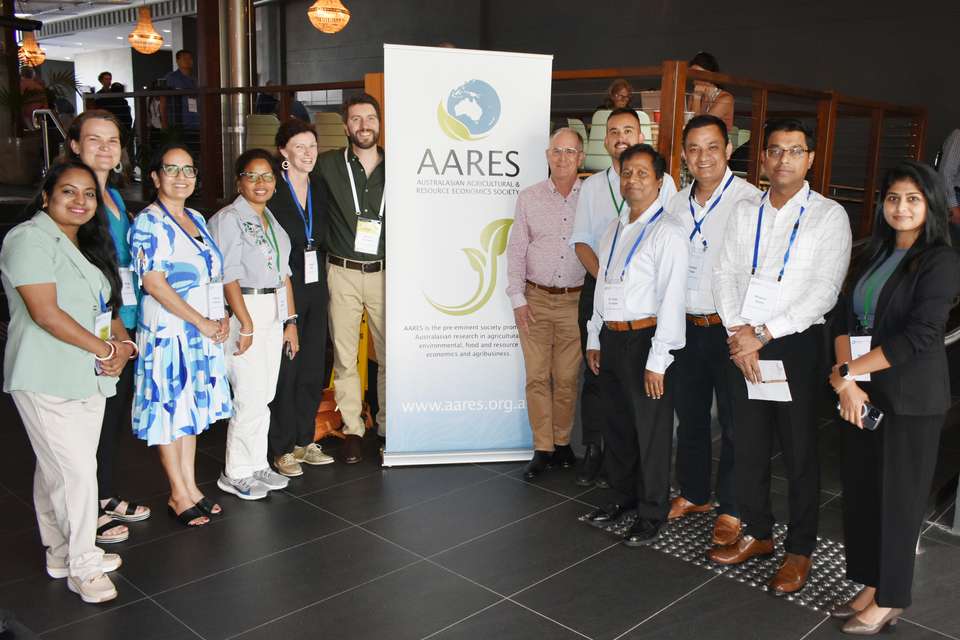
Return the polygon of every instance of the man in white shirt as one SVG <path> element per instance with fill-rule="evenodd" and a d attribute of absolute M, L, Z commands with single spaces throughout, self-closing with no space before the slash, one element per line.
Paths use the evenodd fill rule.
<path fill-rule="evenodd" d="M 795 592 L 804 587 L 816 545 L 819 502 L 819 469 L 815 405 L 829 368 L 824 361 L 823 317 L 835 304 L 850 260 L 851 232 L 848 215 L 839 204 L 812 191 L 804 178 L 814 161 L 814 137 L 798 119 L 769 122 L 765 131 L 763 168 L 770 181 L 770 190 L 757 200 L 742 202 L 730 218 L 712 286 L 717 308 L 730 337 L 731 376 L 736 433 L 735 491 L 744 525 L 743 537 L 733 544 L 711 548 L 708 557 L 718 564 L 738 564 L 755 556 L 772 554 L 774 516 L 770 508 L 770 463 L 777 433 L 788 478 L 790 522 L 785 542 L 786 558 L 768 587 L 775 596 Z M 790 394 L 779 401 L 749 399 L 749 385 L 769 391 L 775 387 L 762 385 L 786 378 Z M 760 361 L 775 378 L 764 381 Z"/>
<path fill-rule="evenodd" d="M 606 123 L 605 147 L 612 160 L 612 167 L 587 178 L 583 183 L 570 243 L 587 272 L 580 300 L 579 319 L 582 349 L 586 349 L 587 323 L 593 313 L 593 301 L 597 275 L 599 243 L 610 223 L 622 214 L 626 206 L 620 189 L 620 156 L 627 147 L 645 142 L 638 117 L 634 109 L 620 108 L 611 112 Z M 575 481 L 579 486 L 590 486 L 596 481 L 598 486 L 606 486 L 606 481 L 600 472 L 603 458 L 602 446 L 602 426 L 604 422 L 604 409 L 595 377 L 586 371 L 580 399 L 581 409 L 582 441 L 586 448 L 582 464 Z M 664 206 L 676 192 L 676 183 L 669 174 L 665 174 L 658 198 Z"/>
<path fill-rule="evenodd" d="M 740 520 L 734 492 L 734 433 L 728 365 L 727 334 L 717 313 L 712 290 L 714 265 L 720 253 L 729 216 L 742 201 L 758 199 L 760 192 L 756 187 L 733 175 L 728 166 L 732 148 L 724 121 L 712 115 L 700 115 L 691 119 L 683 129 L 682 155 L 695 181 L 671 199 L 667 212 L 685 230 L 688 241 L 689 263 L 686 281 L 686 347 L 675 356 L 675 403 L 679 424 L 677 434 L 677 475 L 680 493 L 671 503 L 670 519 L 713 509 L 710 483 L 712 462 L 711 405 L 716 391 L 718 421 L 721 428 L 721 451 L 717 482 L 718 516 L 714 524 L 713 543 L 723 545 L 734 543 L 740 534 Z"/>
<path fill-rule="evenodd" d="M 650 145 L 634 145 L 621 154 L 621 192 L 629 207 L 611 223 L 600 244 L 598 281 L 594 298 L 594 311 L 588 325 L 587 357 L 591 375 L 597 375 L 607 413 L 603 434 L 606 446 L 605 463 L 611 494 L 609 502 L 588 515 L 589 523 L 602 526 L 619 519 L 626 511 L 636 508 L 638 518 L 625 535 L 624 543 L 629 546 L 648 545 L 656 539 L 669 511 L 669 479 L 673 421 L 671 351 L 683 348 L 685 328 L 684 288 L 688 261 L 685 233 L 676 221 L 665 215 L 658 195 L 665 178 L 665 160 Z"/>

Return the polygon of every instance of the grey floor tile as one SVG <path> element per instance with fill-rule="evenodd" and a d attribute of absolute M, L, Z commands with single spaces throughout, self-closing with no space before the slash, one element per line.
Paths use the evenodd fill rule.
<path fill-rule="evenodd" d="M 48 633 L 43 636 L 44 640 L 128 640 L 132 638 L 139 640 L 196 640 L 197 635 L 150 600 L 141 600 L 129 605 L 114 609 Z"/>
<path fill-rule="evenodd" d="M 509 601 L 503 601 L 464 620 L 430 638 L 430 640 L 485 640 L 489 639 L 504 640 L 572 640 L 584 637 L 558 624 Z"/>

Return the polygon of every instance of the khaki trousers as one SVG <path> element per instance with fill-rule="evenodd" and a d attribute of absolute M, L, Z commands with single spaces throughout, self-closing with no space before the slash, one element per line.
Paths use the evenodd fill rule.
<path fill-rule="evenodd" d="M 230 337 L 224 345 L 227 375 L 233 392 L 234 412 L 228 424 L 226 440 L 225 473 L 229 478 L 242 479 L 268 467 L 268 434 L 271 415 L 269 405 L 275 394 L 283 349 L 283 321 L 277 316 L 276 294 L 244 294 L 243 299 L 254 325 L 254 333 L 252 345 L 242 355 L 234 355 L 239 337 L 240 323 L 235 315 L 230 319 Z"/>
<path fill-rule="evenodd" d="M 47 548 L 48 557 L 66 561 L 71 576 L 84 580 L 100 574 L 103 551 L 95 545 L 98 512 L 98 491 L 96 455 L 105 406 L 105 397 L 97 394 L 83 400 L 69 400 L 46 394 L 26 391 L 13 391 L 11 394 L 37 459 L 34 481 L 34 501 L 42 544 Z"/>
<path fill-rule="evenodd" d="M 568 445 L 573 425 L 580 368 L 582 361 L 578 320 L 579 293 L 552 294 L 528 285 L 524 294 L 535 320 L 526 331 L 519 332 L 526 373 L 526 394 L 528 415 L 532 428 L 535 450 L 551 452 L 556 445 Z"/>
<path fill-rule="evenodd" d="M 365 428 L 361 416 L 363 397 L 357 363 L 360 325 L 363 311 L 367 310 L 368 326 L 374 341 L 378 365 L 377 388 L 380 407 L 376 419 L 381 432 L 386 433 L 386 392 L 385 301 L 385 271 L 366 273 L 327 263 L 327 280 L 330 297 L 329 312 L 331 337 L 334 349 L 334 374 L 335 399 L 343 418 L 345 434 L 363 436 Z"/>

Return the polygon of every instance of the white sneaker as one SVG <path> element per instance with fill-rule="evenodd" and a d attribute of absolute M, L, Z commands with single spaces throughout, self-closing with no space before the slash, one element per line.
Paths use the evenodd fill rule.
<path fill-rule="evenodd" d="M 60 579 L 68 577 L 69 573 L 69 569 L 66 560 L 64 559 L 47 556 L 46 571 L 51 578 Z M 115 571 L 122 565 L 122 559 L 118 554 L 110 553 L 104 553 L 101 562 L 100 567 L 102 572 L 107 573 Z"/>
<path fill-rule="evenodd" d="M 116 589 L 109 577 L 101 573 L 85 580 L 70 575 L 67 579 L 67 586 L 69 590 L 79 595 L 84 602 L 96 604 L 109 601 L 115 599 L 118 594 Z"/>
<path fill-rule="evenodd" d="M 232 479 L 221 473 L 217 483 L 218 487 L 225 492 L 230 493 L 244 500 L 259 500 L 267 497 L 267 488 L 259 482 L 252 476 L 239 479 Z"/>
<path fill-rule="evenodd" d="M 285 489 L 289 484 L 289 479 L 267 467 L 258 471 L 254 472 L 253 477 L 255 480 L 270 490 L 278 490 Z"/>

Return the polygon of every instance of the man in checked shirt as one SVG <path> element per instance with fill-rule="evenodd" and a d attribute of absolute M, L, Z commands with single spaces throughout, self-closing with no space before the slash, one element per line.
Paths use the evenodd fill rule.
<path fill-rule="evenodd" d="M 507 251 L 508 267 L 508 285 L 506 292 L 511 299 L 525 361 L 527 410 L 533 433 L 535 453 L 523 472 L 526 478 L 532 480 L 552 466 L 571 467 L 577 462 L 570 445 L 581 360 L 578 320 L 578 304 L 585 272 L 568 240 L 572 232 L 581 183 L 576 174 L 583 157 L 583 142 L 579 134 L 568 128 L 561 128 L 551 136 L 546 158 L 550 169 L 550 178 L 525 189 L 519 195 Z"/>

